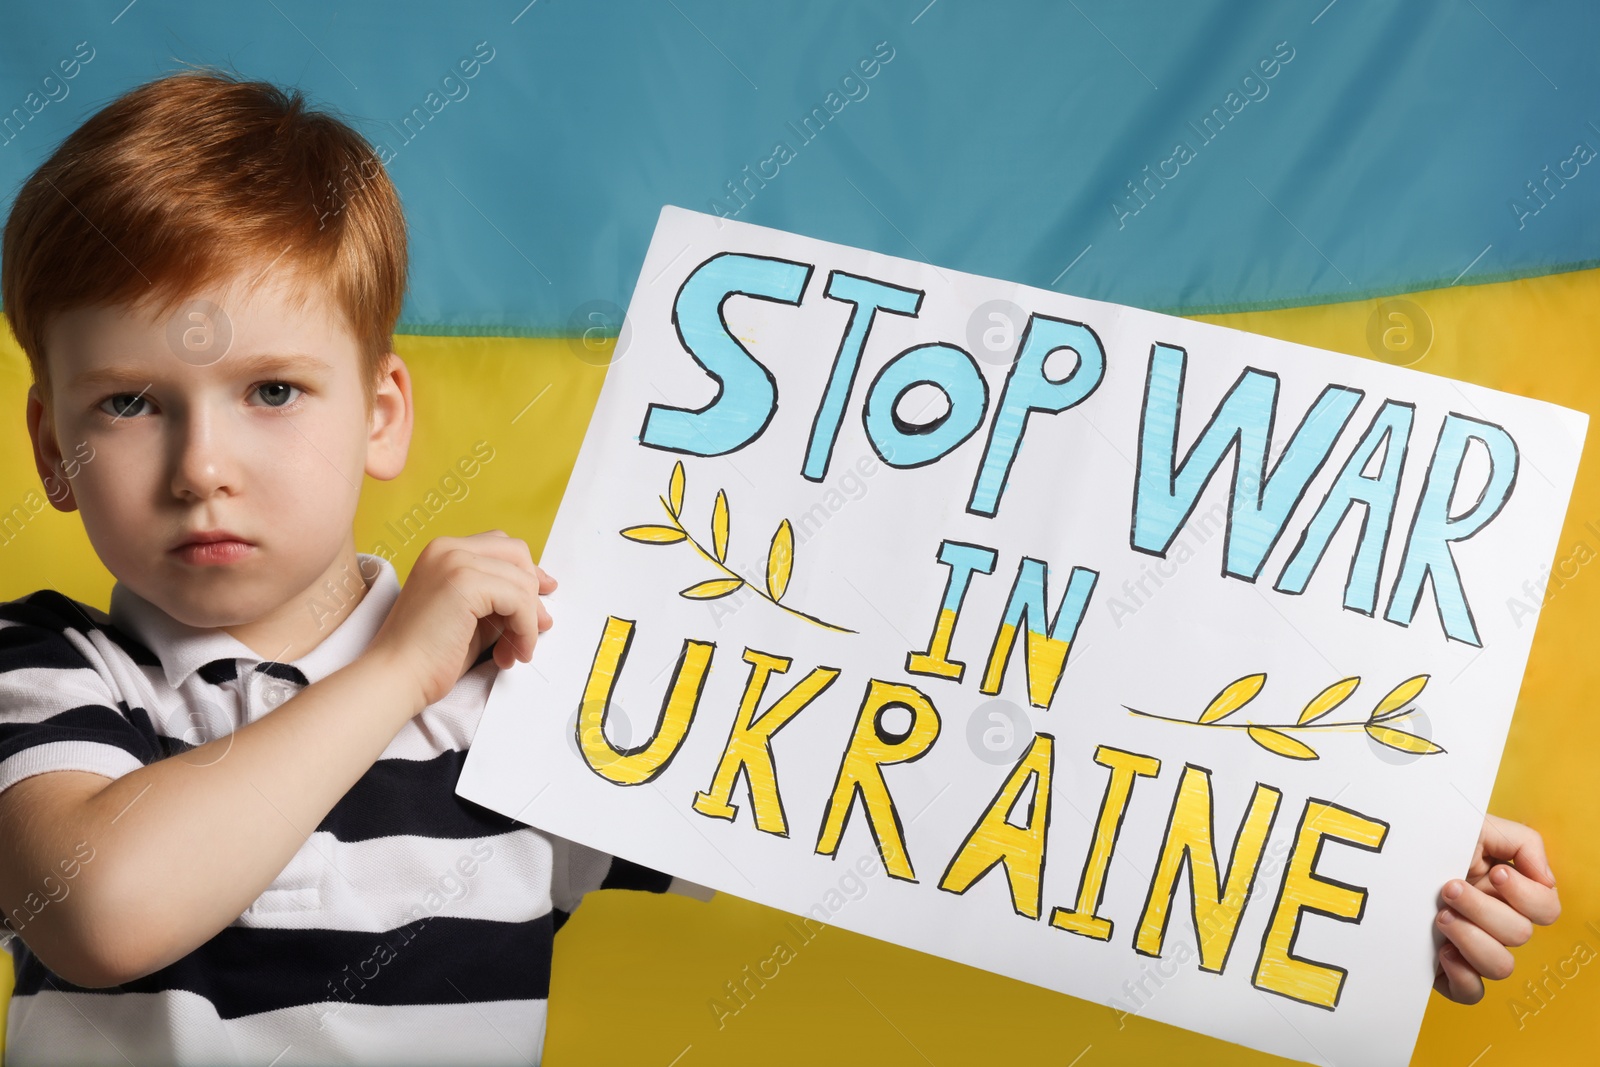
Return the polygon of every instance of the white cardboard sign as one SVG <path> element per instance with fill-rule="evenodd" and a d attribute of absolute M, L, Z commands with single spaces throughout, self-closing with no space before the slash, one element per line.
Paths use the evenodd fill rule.
<path fill-rule="evenodd" d="M 562 582 L 533 660 L 499 675 L 457 789 L 461 795 L 546 830 L 801 917 L 795 934 L 829 923 L 1286 1057 L 1331 1064 L 1405 1064 L 1430 993 L 1438 889 L 1466 869 L 1492 787 L 1537 620 L 1520 591 L 1553 557 L 1587 426 L 1582 413 L 1428 374 L 1109 303 L 1090 301 L 669 207 L 660 216 L 602 392 L 541 563 Z"/>

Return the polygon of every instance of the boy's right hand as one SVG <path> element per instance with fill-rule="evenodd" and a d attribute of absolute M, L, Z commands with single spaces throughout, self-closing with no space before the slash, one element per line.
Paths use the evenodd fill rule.
<path fill-rule="evenodd" d="M 394 668 L 416 679 L 416 704 L 410 715 L 443 698 L 490 644 L 494 645 L 494 661 L 502 670 L 530 658 L 537 638 L 553 621 L 538 598 L 554 590 L 557 582 L 533 563 L 528 544 L 497 529 L 465 537 L 438 537 L 424 547 L 388 616 L 366 651 L 379 654 Z"/>

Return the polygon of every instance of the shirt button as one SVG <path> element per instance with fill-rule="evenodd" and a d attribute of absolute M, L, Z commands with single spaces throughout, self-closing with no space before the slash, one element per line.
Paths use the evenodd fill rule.
<path fill-rule="evenodd" d="M 258 672 L 253 678 L 250 688 L 249 704 L 267 710 L 271 710 L 279 706 L 292 696 L 294 692 L 293 687 L 280 680 Z"/>

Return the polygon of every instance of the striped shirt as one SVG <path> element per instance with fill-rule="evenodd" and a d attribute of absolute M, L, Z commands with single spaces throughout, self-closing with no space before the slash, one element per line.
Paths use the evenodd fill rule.
<path fill-rule="evenodd" d="M 710 891 L 526 826 L 456 795 L 454 789 L 497 670 L 488 650 L 449 693 L 406 723 L 376 762 L 340 800 L 274 881 L 239 917 L 186 957 L 136 980 L 102 990 L 78 987 L 58 977 L 26 947 L 28 921 L 71 892 L 71 879 L 94 862 L 92 841 L 61 862 L 59 877 L 5 917 L 17 985 L 8 1012 L 6 1064 L 136 1064 L 493 1063 L 538 1063 L 542 1051 L 554 934 L 587 891 L 598 889 L 674 890 L 705 899 Z M 57 770 L 90 771 L 112 779 L 255 722 L 300 690 L 353 661 L 369 645 L 400 591 L 395 569 L 379 556 L 360 554 L 362 573 L 378 575 L 345 619 L 316 648 L 292 663 L 265 661 L 223 630 L 187 627 L 118 582 L 107 614 L 47 589 L 0 605 L 0 791 L 31 775 Z"/>

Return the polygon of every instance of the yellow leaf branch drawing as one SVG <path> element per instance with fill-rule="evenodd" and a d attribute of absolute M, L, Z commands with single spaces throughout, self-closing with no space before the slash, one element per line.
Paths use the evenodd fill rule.
<path fill-rule="evenodd" d="M 1200 717 L 1199 723 L 1208 724 L 1229 715 L 1254 698 L 1265 683 L 1266 674 L 1254 674 L 1243 677 L 1227 686 L 1210 703 Z"/>
<path fill-rule="evenodd" d="M 745 588 L 780 609 L 828 630 L 845 633 L 856 631 L 829 623 L 780 602 L 788 588 L 794 561 L 794 542 L 792 526 L 787 518 L 782 520 L 771 538 L 765 568 L 765 590 L 730 568 L 727 563 L 731 524 L 730 508 L 725 492 L 719 489 L 713 507 L 711 521 L 711 546 L 709 550 L 688 531 L 682 520 L 685 480 L 682 461 L 674 464 L 666 496 L 659 498 L 667 514 L 669 525 L 647 524 L 628 527 L 619 531 L 622 537 L 639 543 L 667 545 L 685 542 L 724 576 L 701 581 L 680 591 L 679 595 L 687 599 L 710 600 L 730 595 Z"/>
<path fill-rule="evenodd" d="M 1366 718 L 1326 721 L 1326 717 L 1347 702 L 1361 683 L 1360 677 L 1346 677 L 1324 688 L 1306 704 L 1293 724 L 1235 723 L 1221 722 L 1255 699 L 1266 683 L 1265 673 L 1246 675 L 1224 687 L 1195 720 L 1172 718 L 1124 706 L 1131 714 L 1163 721 L 1214 728 L 1244 730 L 1252 742 L 1275 754 L 1297 760 L 1318 760 L 1318 752 L 1293 734 L 1299 731 L 1362 729 L 1372 740 L 1391 748 L 1419 755 L 1430 755 L 1447 751 L 1430 740 L 1387 724 L 1410 716 L 1416 709 L 1410 706 L 1429 681 L 1429 674 L 1416 675 L 1403 681 L 1380 700 Z"/>
<path fill-rule="evenodd" d="M 768 593 L 773 601 L 779 601 L 786 591 L 791 573 L 793 560 L 793 539 L 792 528 L 788 520 L 784 518 L 775 532 L 769 549 L 766 580 Z"/>

